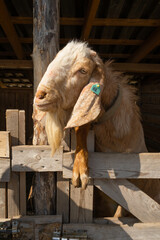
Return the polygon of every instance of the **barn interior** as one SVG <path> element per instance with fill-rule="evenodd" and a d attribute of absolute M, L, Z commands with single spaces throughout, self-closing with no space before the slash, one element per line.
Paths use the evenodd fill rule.
<path fill-rule="evenodd" d="M 145 136 L 146 143 L 149 151 L 157 152 L 160 151 L 160 67 L 160 0 L 137 0 L 133 1 L 121 0 L 101 0 L 93 1 L 83 0 L 79 1 L 71 0 L 60 0 L 60 14 L 59 25 L 60 31 L 59 46 L 60 50 L 66 43 L 72 39 L 78 39 L 87 41 L 92 48 L 97 51 L 105 62 L 109 59 L 113 60 L 115 69 L 122 71 L 129 76 L 130 84 L 135 84 L 138 90 L 137 94 L 140 96 L 139 104 L 142 114 L 142 120 Z M 32 119 L 33 85 L 34 85 L 32 56 L 33 46 L 33 0 L 2 0 L 0 11 L 0 114 L 1 118 L 0 125 L 0 130 L 5 130 L 5 113 L 6 109 L 24 109 L 26 112 L 26 131 L 27 143 L 31 145 L 32 139 L 32 127 L 33 129 Z"/>

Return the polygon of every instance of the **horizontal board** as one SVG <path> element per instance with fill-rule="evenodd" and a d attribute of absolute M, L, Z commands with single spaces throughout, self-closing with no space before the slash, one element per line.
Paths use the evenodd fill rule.
<path fill-rule="evenodd" d="M 132 240 L 130 239 L 137 240 L 147 239 L 154 240 L 158 240 L 160 235 L 160 224 L 153 224 L 155 223 L 148 224 L 138 223 L 140 224 L 136 224 L 132 227 L 125 225 L 118 226 L 114 226 L 103 224 L 105 225 L 95 224 L 64 224 L 63 227 L 63 233 L 66 235 L 76 236 L 76 234 L 78 235 L 85 233 L 89 239 L 96 240 L 102 240 L 106 239 L 117 240 Z"/>
<path fill-rule="evenodd" d="M 8 158 L 0 158 L 0 182 L 9 182 L 10 178 L 10 159 Z"/>
<path fill-rule="evenodd" d="M 7 131 L 0 131 L 0 157 L 2 158 L 6 158 L 4 157 L 9 158 L 10 156 L 10 133 Z"/>
<path fill-rule="evenodd" d="M 27 172 L 35 171 L 44 172 L 52 171 L 53 172 L 58 171 L 62 171 L 62 164 L 63 150 L 61 146 L 54 155 L 53 158 L 51 155 L 51 151 L 49 146 L 36 146 L 30 145 L 32 146 L 26 145 L 20 145 L 22 146 L 18 146 L 12 147 L 12 169 L 13 171 L 22 172 L 20 171 Z"/>
<path fill-rule="evenodd" d="M 132 179 L 137 178 L 160 178 L 160 153 L 149 153 L 131 154 L 125 153 L 127 154 L 121 153 L 101 153 L 95 152 L 93 153 L 89 153 L 89 171 L 90 177 L 95 178 L 107 178 L 111 179 L 122 178 L 128 178 Z M 66 153 L 64 154 L 63 163 L 63 177 L 66 178 L 72 178 L 72 171 L 74 159 L 74 153 Z"/>

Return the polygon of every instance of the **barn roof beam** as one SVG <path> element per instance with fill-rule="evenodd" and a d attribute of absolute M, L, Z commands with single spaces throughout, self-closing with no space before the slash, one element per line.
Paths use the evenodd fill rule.
<path fill-rule="evenodd" d="M 33 68 L 33 64 L 32 60 L 12 60 L 14 59 L 10 60 L 2 59 L 0 61 L 0 69 L 31 69 Z"/>
<path fill-rule="evenodd" d="M 24 53 L 19 39 L 15 29 L 11 20 L 11 18 L 7 8 L 5 4 L 4 0 L 0 0 L 0 23 L 11 45 L 14 51 L 15 52 L 18 59 L 23 59 L 24 57 Z"/>
<path fill-rule="evenodd" d="M 139 62 L 147 56 L 153 49 L 159 45 L 160 45 L 160 28 L 159 26 L 156 30 L 151 33 L 151 34 L 143 43 L 134 53 L 128 60 L 128 62 L 137 63 Z"/>
<path fill-rule="evenodd" d="M 160 64 L 153 64 L 135 63 L 112 63 L 112 65 L 116 70 L 124 72 L 147 73 L 160 73 Z M 0 60 L 0 69 L 31 69 L 33 68 L 33 64 L 32 60 L 9 60 L 4 59 Z"/>
<path fill-rule="evenodd" d="M 100 0 L 94 0 L 90 1 L 90 6 L 89 4 L 88 11 L 86 17 L 85 22 L 83 26 L 81 38 L 83 40 L 87 40 L 89 37 L 91 31 L 92 25 L 93 27 L 93 22 L 95 18 L 97 10 L 99 6 Z"/>

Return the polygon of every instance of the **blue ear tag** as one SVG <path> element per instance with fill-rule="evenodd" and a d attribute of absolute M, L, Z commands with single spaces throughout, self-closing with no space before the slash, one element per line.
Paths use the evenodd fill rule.
<path fill-rule="evenodd" d="M 101 90 L 100 87 L 100 85 L 98 84 L 94 84 L 93 86 L 92 84 L 91 91 L 93 92 L 97 95 L 99 95 Z"/>

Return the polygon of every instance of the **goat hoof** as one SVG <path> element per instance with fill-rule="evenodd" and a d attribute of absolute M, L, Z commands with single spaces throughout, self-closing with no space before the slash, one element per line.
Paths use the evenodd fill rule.
<path fill-rule="evenodd" d="M 77 175 L 74 174 L 72 178 L 72 183 L 75 188 L 81 187 L 80 186 L 80 182 L 79 175 L 75 174 Z"/>
<path fill-rule="evenodd" d="M 81 180 L 81 186 L 83 190 L 85 190 L 88 184 L 89 180 L 89 179 L 88 175 L 84 173 L 85 174 L 83 174 L 80 176 Z"/>

